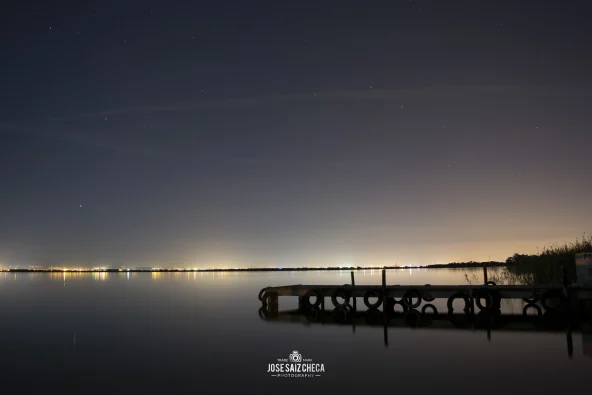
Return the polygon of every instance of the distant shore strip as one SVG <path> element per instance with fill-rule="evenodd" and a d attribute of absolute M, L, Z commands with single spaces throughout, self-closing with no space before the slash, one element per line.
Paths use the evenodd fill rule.
<path fill-rule="evenodd" d="M 16 268 L 0 269 L 0 272 L 24 272 L 28 273 L 51 272 L 57 272 L 61 273 L 65 272 L 80 273 L 99 273 L 103 272 L 116 273 L 139 272 L 207 272 L 262 272 L 285 271 L 329 271 L 352 270 L 408 269 L 426 269 L 449 268 L 467 268 L 494 267 L 509 266 L 504 262 L 469 262 L 465 263 L 435 264 L 420 266 L 383 266 L 369 267 L 353 266 L 347 267 L 343 266 L 339 267 L 302 267 L 268 268 L 211 268 L 207 269 L 185 268 L 132 268 L 128 269 L 124 268 L 77 268 L 73 269 L 65 268 L 41 268 L 37 269 L 25 268 Z"/>

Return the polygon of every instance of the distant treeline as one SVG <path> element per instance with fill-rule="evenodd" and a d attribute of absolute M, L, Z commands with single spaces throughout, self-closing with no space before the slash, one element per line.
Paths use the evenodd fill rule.
<path fill-rule="evenodd" d="M 177 268 L 131 269 L 86 269 L 82 270 L 44 269 L 7 269 L 11 272 L 54 272 L 61 273 L 65 272 L 78 273 L 86 273 L 101 272 L 114 273 L 137 272 L 231 272 L 255 272 L 278 271 L 328 271 L 351 270 L 395 269 L 424 268 L 456 268 L 505 266 L 507 263 L 499 262 L 457 262 L 446 264 L 437 264 L 421 266 L 395 266 L 373 267 L 352 266 L 346 267 L 329 267 L 323 268 L 309 267 L 264 268 L 240 268 L 224 269 L 220 268 L 216 269 L 181 269 Z"/>
<path fill-rule="evenodd" d="M 483 267 L 495 267 L 506 266 L 514 263 L 508 262 L 499 262 L 495 261 L 481 262 L 468 261 L 470 262 L 457 262 L 445 264 L 436 264 L 425 266 L 428 268 L 462 268 Z"/>

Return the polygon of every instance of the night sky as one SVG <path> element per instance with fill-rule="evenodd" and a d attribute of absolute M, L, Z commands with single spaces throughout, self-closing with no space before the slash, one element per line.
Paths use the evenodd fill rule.
<path fill-rule="evenodd" d="M 475 260 L 502 260 L 516 252 L 533 253 L 546 244 L 572 240 L 591 230 L 592 162 L 592 9 L 589 1 L 501 1 L 393 0 L 386 2 L 228 1 L 7 1 L 0 12 L 0 265 L 116 265 L 212 267 L 422 264 Z"/>

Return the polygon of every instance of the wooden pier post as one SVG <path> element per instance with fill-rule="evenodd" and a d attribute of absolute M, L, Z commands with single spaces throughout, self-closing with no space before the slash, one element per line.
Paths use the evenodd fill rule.
<path fill-rule="evenodd" d="M 487 267 L 485 264 L 483 267 L 484 283 L 484 285 L 486 285 L 488 281 L 487 271 Z"/>
<path fill-rule="evenodd" d="M 268 312 L 272 315 L 277 315 L 278 313 L 278 304 L 279 306 L 278 299 L 278 293 L 276 292 L 269 292 L 267 295 L 267 308 Z"/>
<path fill-rule="evenodd" d="M 298 309 L 300 310 L 304 310 L 306 307 L 305 296 L 298 296 Z"/>

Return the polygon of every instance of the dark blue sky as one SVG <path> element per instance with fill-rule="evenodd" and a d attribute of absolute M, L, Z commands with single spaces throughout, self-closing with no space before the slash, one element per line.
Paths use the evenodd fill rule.
<path fill-rule="evenodd" d="M 0 264 L 145 264 L 203 266 L 382 264 L 414 264 L 460 260 L 504 259 L 515 252 L 531 252 L 546 243 L 570 240 L 589 230 L 592 176 L 585 148 L 591 146 L 592 62 L 591 6 L 583 1 L 542 2 L 520 1 L 392 1 L 384 2 L 141 2 L 38 2 L 10 1 L 0 14 L 2 66 L 0 84 Z"/>

